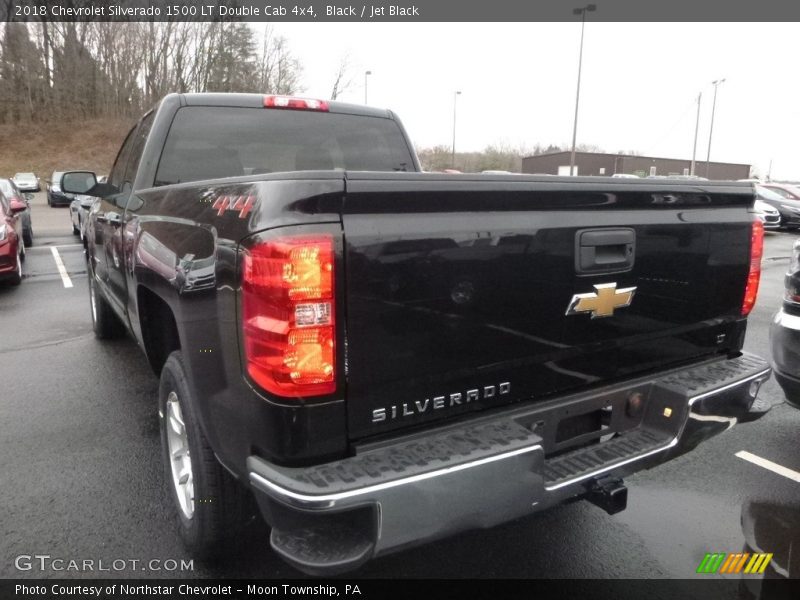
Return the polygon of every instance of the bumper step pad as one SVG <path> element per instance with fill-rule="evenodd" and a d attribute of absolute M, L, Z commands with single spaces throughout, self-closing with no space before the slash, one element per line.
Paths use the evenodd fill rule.
<path fill-rule="evenodd" d="M 762 358 L 752 355 L 745 354 L 733 359 L 700 366 L 672 374 L 658 380 L 658 385 L 663 388 L 669 388 L 678 393 L 685 394 L 688 399 L 702 396 L 719 391 L 723 387 L 752 375 L 753 373 L 769 369 L 769 365 Z"/>
<path fill-rule="evenodd" d="M 285 560 L 299 569 L 309 574 L 330 576 L 353 569 L 371 557 L 375 545 L 364 532 L 343 524 L 327 523 L 284 531 L 272 528 L 270 539 L 272 549 Z"/>
<path fill-rule="evenodd" d="M 615 465 L 642 456 L 659 448 L 668 445 L 672 436 L 668 434 L 645 430 L 641 430 L 626 434 L 605 442 L 566 453 L 546 460 L 544 473 L 546 488 L 553 488 L 565 482 L 580 478 L 584 474 L 593 473 L 605 467 L 611 468 Z"/>
<path fill-rule="evenodd" d="M 296 469 L 271 466 L 269 479 L 299 493 L 311 495 L 377 485 L 442 469 L 450 468 L 466 463 L 529 447 L 541 441 L 539 437 L 523 426 L 509 419 L 505 419 L 466 427 L 460 430 L 431 434 L 384 448 L 376 448 L 346 459 L 318 466 Z"/>

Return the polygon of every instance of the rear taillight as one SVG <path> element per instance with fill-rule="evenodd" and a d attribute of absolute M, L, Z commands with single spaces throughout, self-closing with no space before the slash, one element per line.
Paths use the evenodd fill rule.
<path fill-rule="evenodd" d="M 285 96 L 269 95 L 264 97 L 264 107 L 269 108 L 275 108 L 316 111 L 325 112 L 329 112 L 329 106 L 327 102 L 320 100 Z"/>
<path fill-rule="evenodd" d="M 335 360 L 334 243 L 330 233 L 281 237 L 261 242 L 245 250 L 242 274 L 242 316 L 244 347 L 247 374 L 262 388 L 277 395 L 288 397 L 300 397 L 330 394 L 336 390 Z"/>
<path fill-rule="evenodd" d="M 750 264 L 746 287 L 741 312 L 742 316 L 747 316 L 751 311 L 756 302 L 760 279 L 761 269 L 761 261 L 763 254 L 763 245 L 764 227 L 761 221 L 755 220 L 752 225 L 751 243 L 750 250 Z"/>

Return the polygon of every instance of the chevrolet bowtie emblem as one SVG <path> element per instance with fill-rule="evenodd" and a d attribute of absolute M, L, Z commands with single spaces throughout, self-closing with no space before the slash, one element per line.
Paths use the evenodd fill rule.
<path fill-rule="evenodd" d="M 636 288 L 632 287 L 620 289 L 616 289 L 616 283 L 594 285 L 595 292 L 579 294 L 573 296 L 566 313 L 567 316 L 583 313 L 591 313 L 591 318 L 606 317 L 613 316 L 615 309 L 627 307 L 631 304 Z"/>

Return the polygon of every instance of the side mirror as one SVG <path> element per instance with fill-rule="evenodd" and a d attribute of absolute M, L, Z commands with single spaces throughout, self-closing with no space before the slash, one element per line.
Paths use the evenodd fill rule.
<path fill-rule="evenodd" d="M 24 211 L 28 208 L 25 203 L 16 199 L 14 199 L 9 202 L 9 206 L 11 214 L 14 215 L 20 213 Z"/>
<path fill-rule="evenodd" d="M 61 181 L 61 188 L 63 192 L 77 194 L 86 194 L 90 189 L 96 185 L 97 179 L 94 172 L 84 171 L 71 171 L 63 174 Z"/>
<path fill-rule="evenodd" d="M 86 192 L 86 195 L 104 198 L 110 197 L 120 193 L 120 190 L 112 184 L 104 182 L 99 182 Z"/>
<path fill-rule="evenodd" d="M 28 192 L 24 194 L 24 195 L 27 201 L 30 202 L 34 200 L 34 194 L 29 192 Z"/>

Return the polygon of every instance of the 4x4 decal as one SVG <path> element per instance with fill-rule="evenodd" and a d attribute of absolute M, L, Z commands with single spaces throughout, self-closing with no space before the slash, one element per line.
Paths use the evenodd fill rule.
<path fill-rule="evenodd" d="M 239 218 L 245 218 L 254 207 L 256 202 L 255 196 L 251 195 L 246 196 L 241 195 L 237 196 L 219 196 L 211 206 L 217 210 L 217 215 L 222 216 L 227 211 L 239 212 Z"/>

